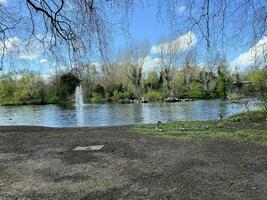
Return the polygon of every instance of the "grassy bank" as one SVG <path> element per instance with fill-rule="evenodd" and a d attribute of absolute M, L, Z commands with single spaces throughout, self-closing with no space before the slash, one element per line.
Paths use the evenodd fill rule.
<path fill-rule="evenodd" d="M 253 142 L 257 142 L 262 144 L 267 145 L 267 111 L 253 111 L 251 112 L 239 113 L 228 118 L 223 120 L 213 121 L 181 121 L 162 124 L 161 127 L 162 131 L 156 131 L 156 125 L 142 125 L 134 126 L 133 131 L 142 134 L 153 135 L 151 136 L 172 138 L 188 140 L 189 139 L 198 139 L 209 138 L 214 139 L 219 138 L 239 140 L 245 140 Z"/>

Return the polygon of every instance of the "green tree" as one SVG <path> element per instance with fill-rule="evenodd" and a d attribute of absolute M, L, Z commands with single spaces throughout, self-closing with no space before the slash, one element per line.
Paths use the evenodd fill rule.
<path fill-rule="evenodd" d="M 0 104 L 4 105 L 11 104 L 44 104 L 46 101 L 46 95 L 45 88 L 46 86 L 44 82 L 41 78 L 41 77 L 35 75 L 28 72 L 22 74 L 22 75 L 18 76 L 14 74 L 7 74 L 0 77 Z"/>
<path fill-rule="evenodd" d="M 105 89 L 102 85 L 98 84 L 94 87 L 93 91 L 94 93 L 102 97 L 102 99 L 105 95 Z"/>
<path fill-rule="evenodd" d="M 267 73 L 262 70 L 258 70 L 260 69 L 256 70 L 249 75 L 249 79 L 251 82 L 251 83 L 257 94 L 256 95 L 262 100 L 264 104 L 264 107 L 267 111 Z"/>
<path fill-rule="evenodd" d="M 12 74 L 5 74 L 7 75 L 2 75 L 0 79 L 0 104 L 3 105 L 10 104 L 14 104 L 18 103 L 16 98 L 15 97 L 16 92 L 18 89 L 17 90 L 17 85 Z"/>
<path fill-rule="evenodd" d="M 151 72 L 148 72 L 147 77 L 145 80 L 145 87 L 149 89 L 158 89 L 158 82 L 159 80 L 157 72 L 153 71 L 149 71 Z"/>
<path fill-rule="evenodd" d="M 58 93 L 59 97 L 61 103 L 66 103 L 71 101 L 71 98 L 75 92 L 76 87 L 80 84 L 80 81 L 74 74 L 70 73 L 65 73 L 67 74 L 63 74 L 60 78 L 60 85 Z"/>
<path fill-rule="evenodd" d="M 203 89 L 200 83 L 194 82 L 192 82 L 187 93 L 188 97 L 193 98 L 202 98 L 203 96 Z"/>
<path fill-rule="evenodd" d="M 225 99 L 227 98 L 227 82 L 224 76 L 225 75 L 220 74 L 219 76 L 218 74 L 217 81 L 216 90 L 219 97 L 221 97 Z"/>
<path fill-rule="evenodd" d="M 135 91 L 135 96 L 139 99 L 141 98 L 141 94 L 142 80 L 142 67 L 137 66 L 133 65 L 129 65 L 131 66 L 129 72 L 128 77 L 132 83 L 134 87 Z"/>

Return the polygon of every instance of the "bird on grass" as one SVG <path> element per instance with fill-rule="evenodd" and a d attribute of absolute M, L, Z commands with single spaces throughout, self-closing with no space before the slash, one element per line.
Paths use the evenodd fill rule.
<path fill-rule="evenodd" d="M 162 125 L 161 121 L 158 121 L 156 125 L 156 131 L 158 132 L 162 132 L 161 123 Z"/>

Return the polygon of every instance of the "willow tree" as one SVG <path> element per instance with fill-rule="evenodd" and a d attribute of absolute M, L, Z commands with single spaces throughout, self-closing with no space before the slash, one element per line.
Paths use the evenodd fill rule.
<path fill-rule="evenodd" d="M 111 36 L 111 30 L 115 23 L 120 24 L 122 28 L 126 27 L 128 22 L 128 14 L 133 3 L 133 0 L 67 0 L 13 0 L 8 5 L 8 0 L 0 2 L 0 41 L 1 67 L 3 64 L 4 58 L 7 53 L 14 52 L 23 51 L 33 43 L 34 48 L 38 49 L 35 44 L 40 43 L 42 47 L 52 53 L 58 59 L 67 56 L 72 61 L 80 62 L 93 52 L 98 52 L 103 60 L 107 59 L 107 50 L 109 46 L 109 39 Z"/>
<path fill-rule="evenodd" d="M 80 62 L 93 52 L 99 51 L 100 56 L 103 60 L 107 60 L 107 51 L 109 44 L 109 39 L 110 35 L 114 29 L 114 25 L 121 24 L 122 30 L 127 30 L 129 14 L 136 3 L 144 3 L 145 7 L 152 4 L 150 0 L 44 0 L 11 0 L 2 0 L 0 4 L 0 46 L 1 64 L 3 65 L 4 55 L 22 44 L 27 47 L 36 48 L 36 43 L 29 45 L 36 41 L 41 43 L 44 49 L 48 50 L 59 59 L 65 56 L 67 50 L 70 60 Z M 159 16 L 167 16 L 171 26 L 173 33 L 178 34 L 189 31 L 197 32 L 206 43 L 208 55 L 211 47 L 216 43 L 221 43 L 220 48 L 224 54 L 226 41 L 231 42 L 233 37 L 240 38 L 245 41 L 258 41 L 266 34 L 267 26 L 267 4 L 266 0 L 189 0 L 159 0 L 152 3 L 158 5 L 158 10 Z M 19 41 L 19 45 L 10 45 L 14 41 L 18 42 L 18 35 L 23 36 L 23 41 Z M 2 3 L 10 1 L 9 4 Z"/>

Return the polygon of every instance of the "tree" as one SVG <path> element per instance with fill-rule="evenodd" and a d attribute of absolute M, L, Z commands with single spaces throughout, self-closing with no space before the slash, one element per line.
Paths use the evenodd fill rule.
<path fill-rule="evenodd" d="M 201 84 L 200 84 L 196 82 L 192 82 L 192 83 L 189 88 L 189 90 L 187 94 L 190 98 L 199 98 L 203 97 L 203 90 Z"/>
<path fill-rule="evenodd" d="M 251 81 L 252 85 L 257 93 L 258 97 L 262 100 L 265 110 L 267 110 L 267 74 L 262 70 L 257 69 L 250 74 L 249 79 Z"/>
<path fill-rule="evenodd" d="M 69 50 L 69 56 L 73 60 L 79 60 L 81 54 L 91 53 L 95 49 L 99 49 L 103 60 L 107 60 L 107 54 L 105 50 L 109 47 L 109 40 L 114 24 L 121 24 L 123 30 L 127 29 L 129 14 L 136 4 L 140 3 L 149 2 L 143 5 L 150 5 L 149 1 L 143 0 L 71 0 L 59 0 L 55 1 L 45 0 L 20 0 L 13 1 L 11 6 L 7 7 L 0 3 L 0 40 L 2 43 L 0 46 L 1 64 L 3 64 L 4 55 L 8 50 L 8 39 L 13 38 L 19 31 L 27 38 L 26 47 L 35 40 L 41 43 L 55 55 L 60 53 L 56 47 L 66 45 L 60 49 L 65 48 Z M 224 50 L 225 42 L 228 38 L 239 35 L 242 40 L 246 36 L 245 43 L 249 40 L 257 41 L 266 35 L 267 25 L 266 21 L 267 17 L 267 4 L 265 0 L 237 0 L 234 2 L 227 0 L 210 1 L 212 0 L 179 0 L 157 0 L 159 14 L 165 13 L 168 18 L 172 29 L 176 32 L 186 32 L 189 30 L 193 32 L 199 32 L 201 37 L 198 40 L 204 39 L 206 43 L 207 49 L 211 47 L 213 42 L 221 43 L 221 49 Z M 181 13 L 176 11 L 179 5 L 183 5 L 186 12 Z M 245 28 L 248 35 L 238 34 L 244 32 Z M 63 50 L 62 55 L 67 55 Z"/>
<path fill-rule="evenodd" d="M 142 80 L 142 76 L 143 66 L 145 63 L 149 51 L 149 47 L 148 43 L 144 42 L 143 43 L 137 44 L 134 48 L 130 48 L 130 52 L 126 53 L 126 57 L 125 58 L 126 64 L 128 67 L 128 75 L 127 75 L 129 79 L 133 85 L 135 90 L 135 94 L 138 99 L 141 99 Z"/>
<path fill-rule="evenodd" d="M 80 56 L 90 54 L 94 48 L 98 49 L 103 60 L 107 60 L 107 50 L 109 45 L 108 40 L 111 34 L 111 24 L 114 26 L 111 16 L 115 16 L 117 24 L 121 24 L 122 27 L 127 26 L 127 17 L 133 4 L 132 0 L 105 0 L 101 1 L 89 0 L 59 0 L 55 1 L 45 0 L 40 1 L 36 0 L 26 0 L 20 1 L 12 1 L 12 6 L 5 5 L 0 3 L 0 57 L 2 65 L 5 53 L 9 51 L 8 46 L 10 38 L 14 37 L 18 38 L 16 34 L 20 33 L 27 42 L 23 43 L 27 48 L 32 42 L 38 42 L 42 45 L 58 58 L 60 58 L 59 54 L 65 55 L 67 54 L 71 61 L 80 62 Z M 66 48 L 68 51 L 66 54 Z"/>
<path fill-rule="evenodd" d="M 147 73 L 147 77 L 145 81 L 145 86 L 150 89 L 159 89 L 158 87 L 159 83 L 158 85 L 159 80 L 158 75 L 156 71 L 150 71 Z"/>
<path fill-rule="evenodd" d="M 218 72 L 217 81 L 217 87 L 216 85 L 217 94 L 221 97 L 225 99 L 227 98 L 227 92 L 228 82 L 227 71 L 227 67 L 225 63 L 225 61 L 221 61 L 218 66 L 218 70 L 217 74 Z"/>
<path fill-rule="evenodd" d="M 154 52 L 158 54 L 160 59 L 159 63 L 161 70 L 160 74 L 161 72 L 164 82 L 165 88 L 167 91 L 168 96 L 171 96 L 173 92 L 172 91 L 171 82 L 173 78 L 174 73 L 178 57 L 178 54 L 180 50 L 180 45 L 179 40 L 175 40 L 175 41 L 163 43 L 163 42 L 158 46 L 154 49 Z"/>
<path fill-rule="evenodd" d="M 99 95 L 103 98 L 105 95 L 105 89 L 102 85 L 98 84 L 97 84 L 93 90 L 93 92 L 97 94 L 98 95 Z"/>
<path fill-rule="evenodd" d="M 211 93 L 214 89 L 216 86 L 216 78 L 212 71 L 206 71 L 205 68 L 201 70 L 199 79 L 198 81 L 202 84 L 204 92 L 206 97 L 211 97 L 212 94 Z"/>
<path fill-rule="evenodd" d="M 62 103 L 66 103 L 71 101 L 71 98 L 73 95 L 77 86 L 80 84 L 80 80 L 74 75 L 71 73 L 65 73 L 67 74 L 63 74 L 60 78 L 59 95 L 60 100 Z"/>
<path fill-rule="evenodd" d="M 226 81 L 225 77 L 221 74 L 219 76 L 218 74 L 217 80 L 217 84 L 216 89 L 218 96 L 224 98 L 225 100 L 227 96 L 226 89 Z"/>
<path fill-rule="evenodd" d="M 185 32 L 189 30 L 200 33 L 199 41 L 203 39 L 206 43 L 206 47 L 210 48 L 214 42 L 221 45 L 220 49 L 224 50 L 226 42 L 234 37 L 236 39 L 240 39 L 240 43 L 237 43 L 239 46 L 241 42 L 254 42 L 259 40 L 266 34 L 267 26 L 266 20 L 267 16 L 266 12 L 267 4 L 266 0 L 235 0 L 234 2 L 227 0 L 219 0 L 215 1 L 209 0 L 179 0 L 181 1 L 173 0 L 159 0 L 159 10 L 160 16 L 168 16 L 162 20 L 169 20 L 170 28 L 176 32 Z M 177 12 L 177 7 L 181 6 L 185 12 Z M 240 33 L 245 32 L 246 35 Z"/>
<path fill-rule="evenodd" d="M 0 103 L 1 105 L 24 104 L 42 104 L 47 102 L 46 85 L 44 81 L 40 77 L 29 72 L 20 72 L 19 76 L 13 73 L 11 73 L 4 75 L 0 77 Z"/>

